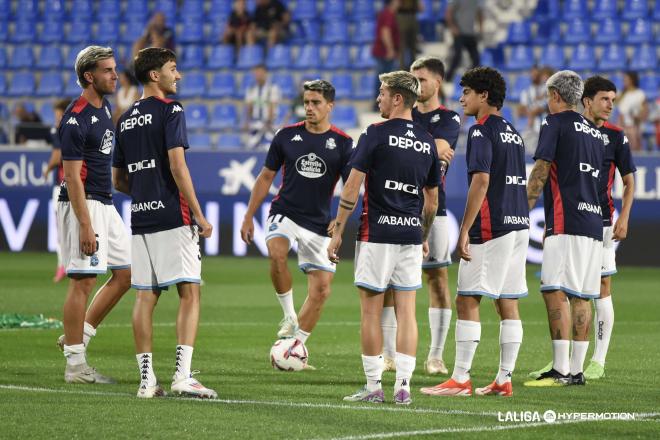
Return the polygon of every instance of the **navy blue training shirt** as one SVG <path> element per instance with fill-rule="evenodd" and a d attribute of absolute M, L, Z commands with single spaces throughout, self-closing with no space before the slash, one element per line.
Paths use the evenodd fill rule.
<path fill-rule="evenodd" d="M 307 130 L 304 121 L 281 129 L 276 134 L 268 151 L 264 166 L 275 172 L 282 170 L 282 181 L 280 189 L 271 204 L 270 215 L 280 214 L 286 216 L 300 226 L 323 236 L 327 236 L 327 230 L 331 217 L 331 201 L 337 181 L 341 176 L 345 181 L 350 171 L 348 164 L 352 153 L 353 143 L 351 137 L 333 125 L 326 133 L 312 133 Z"/>
<path fill-rule="evenodd" d="M 438 187 L 440 183 L 440 166 L 434 139 L 423 127 L 412 121 L 398 118 L 371 125 L 361 135 L 351 161 L 351 167 L 365 173 L 365 189 L 358 240 L 367 242 L 401 244 L 422 244 L 422 230 L 421 215 L 423 207 L 423 187 Z"/>
<path fill-rule="evenodd" d="M 120 118 L 117 124 L 117 145 L 113 159 L 113 167 L 127 169 L 131 201 L 131 226 L 133 234 L 147 234 L 171 229 L 192 224 L 192 215 L 187 203 L 179 191 L 170 169 L 168 150 L 179 147 L 189 148 L 183 106 L 177 101 L 152 96 L 134 103 Z"/>
<path fill-rule="evenodd" d="M 111 117 L 111 110 L 109 102 L 104 98 L 100 109 L 91 105 L 85 98 L 81 96 L 70 104 L 65 111 L 59 126 L 58 133 L 63 161 L 82 161 L 81 177 L 84 187 L 86 198 L 96 200 L 106 204 L 112 204 L 112 185 L 111 170 L 112 152 L 114 144 L 114 129 Z M 69 201 L 66 182 L 62 181 L 59 201 Z"/>
<path fill-rule="evenodd" d="M 529 228 L 529 214 L 526 187 L 525 147 L 522 138 L 509 122 L 497 115 L 487 115 L 469 129 L 466 155 L 468 178 L 468 185 L 472 180 L 473 173 L 481 172 L 489 174 L 489 186 L 480 210 L 469 232 L 470 243 L 480 244 L 510 232 Z"/>
<path fill-rule="evenodd" d="M 413 121 L 425 128 L 435 139 L 442 139 L 446 141 L 454 151 L 455 150 L 460 130 L 460 117 L 457 113 L 442 106 L 436 109 L 426 113 L 422 113 L 415 107 L 412 111 Z M 445 179 L 443 174 L 441 184 L 438 188 L 438 203 L 437 216 L 446 216 L 446 202 Z"/>
<path fill-rule="evenodd" d="M 602 241 L 603 220 L 599 196 L 599 182 L 605 147 L 601 131 L 592 123 L 577 112 L 569 110 L 547 116 L 542 122 L 538 146 L 533 160 L 541 159 L 551 163 L 549 176 L 544 188 L 544 200 L 546 231 L 546 236 L 566 234 L 590 237 Z"/>
<path fill-rule="evenodd" d="M 618 169 L 621 176 L 625 176 L 636 171 L 636 168 L 633 162 L 629 142 L 623 131 L 623 129 L 606 121 L 600 129 L 605 145 L 604 161 L 601 170 L 601 174 L 599 184 L 599 189 L 603 221 L 603 226 L 611 226 L 615 209 L 612 197 L 612 188 L 615 176 L 615 170 Z"/>

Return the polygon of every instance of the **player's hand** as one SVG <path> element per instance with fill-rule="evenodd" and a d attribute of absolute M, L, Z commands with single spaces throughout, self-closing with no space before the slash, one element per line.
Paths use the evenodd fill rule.
<path fill-rule="evenodd" d="M 332 219 L 327 228 L 327 233 L 329 237 L 333 237 L 334 232 L 336 223 L 335 224 L 336 219 Z"/>
<path fill-rule="evenodd" d="M 84 255 L 91 256 L 98 250 L 98 245 L 97 236 L 94 231 L 91 225 L 80 225 L 79 242 L 79 246 L 81 251 Z"/>
<path fill-rule="evenodd" d="M 425 240 L 422 245 L 423 257 L 424 258 L 426 258 L 429 254 L 430 250 L 428 242 L 428 240 Z"/>
<path fill-rule="evenodd" d="M 468 232 L 462 230 L 459 236 L 458 243 L 459 257 L 467 261 L 471 261 L 471 258 L 469 246 L 469 239 Z"/>
<path fill-rule="evenodd" d="M 201 216 L 200 218 L 196 218 L 196 222 L 198 227 L 198 232 L 200 236 L 200 237 L 207 238 L 211 237 L 213 228 L 211 224 L 204 218 L 206 217 Z"/>
<path fill-rule="evenodd" d="M 338 264 L 339 260 L 338 253 L 340 247 L 342 243 L 342 238 L 340 234 L 335 234 L 332 238 L 330 243 L 327 249 L 327 253 L 329 260 L 333 263 Z"/>
<path fill-rule="evenodd" d="M 627 236 L 628 223 L 627 219 L 620 216 L 615 223 L 613 230 L 613 241 L 619 241 L 624 240 Z"/>
<path fill-rule="evenodd" d="M 254 227 L 253 220 L 251 216 L 245 216 L 240 230 L 241 238 L 247 245 L 251 244 L 253 239 L 254 233 Z"/>
<path fill-rule="evenodd" d="M 441 153 L 439 158 L 440 160 L 445 162 L 448 164 L 452 161 L 455 153 L 453 149 L 449 148 L 446 149 L 446 150 Z"/>

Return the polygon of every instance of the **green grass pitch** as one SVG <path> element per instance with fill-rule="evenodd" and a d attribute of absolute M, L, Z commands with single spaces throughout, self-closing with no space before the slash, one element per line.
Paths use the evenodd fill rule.
<path fill-rule="evenodd" d="M 418 387 L 436 384 L 444 378 L 426 376 L 421 369 L 429 345 L 426 291 L 418 292 L 419 343 L 417 369 L 413 379 L 413 405 L 402 408 L 391 404 L 394 373 L 384 374 L 384 389 L 390 402 L 383 405 L 344 404 L 341 398 L 363 385 L 359 338 L 359 300 L 352 282 L 352 261 L 341 262 L 324 315 L 307 344 L 315 371 L 284 373 L 271 369 L 268 354 L 282 313 L 271 289 L 266 258 L 205 258 L 201 322 L 192 367 L 200 371 L 199 380 L 220 393 L 217 402 L 172 398 L 145 401 L 135 398 L 139 378 L 131 330 L 132 291 L 128 293 L 101 326 L 87 353 L 91 365 L 119 380 L 116 385 L 66 385 L 63 380 L 64 358 L 54 345 L 60 330 L 0 330 L 0 438 L 145 438 L 332 439 L 435 438 L 447 434 L 464 438 L 606 438 L 617 437 L 658 438 L 660 431 L 658 366 L 660 362 L 659 269 L 621 268 L 612 283 L 616 319 L 605 378 L 582 387 L 531 389 L 521 386 L 528 372 L 544 365 L 551 357 L 547 325 L 535 265 L 528 268 L 529 297 L 520 302 L 525 335 L 514 375 L 514 397 L 509 399 L 486 397 L 455 398 L 423 396 Z M 0 253 L 0 312 L 39 313 L 60 318 L 67 283 L 51 284 L 54 255 Z M 154 362 L 157 376 L 168 390 L 174 364 L 176 295 L 173 289 L 163 295 L 155 315 Z M 498 366 L 498 320 L 489 299 L 482 303 L 482 338 L 473 365 L 473 385 L 482 386 L 492 381 Z M 547 410 L 575 413 L 623 412 L 635 414 L 635 421 L 563 421 L 550 424 L 541 421 L 499 421 L 498 411 L 536 411 L 542 414 Z M 291 260 L 297 309 L 305 298 L 306 280 Z M 454 357 L 453 322 L 444 357 L 451 371 Z M 450 285 L 455 289 L 457 264 L 450 267 Z"/>

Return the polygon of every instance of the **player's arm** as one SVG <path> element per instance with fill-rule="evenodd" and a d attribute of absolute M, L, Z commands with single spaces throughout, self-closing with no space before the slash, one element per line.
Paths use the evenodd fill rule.
<path fill-rule="evenodd" d="M 527 192 L 528 206 L 530 210 L 533 208 L 540 195 L 547 180 L 549 174 L 551 163 L 542 159 L 537 159 L 529 177 L 527 187 Z"/>
<path fill-rule="evenodd" d="M 170 166 L 170 170 L 179 191 L 190 208 L 199 228 L 199 236 L 206 238 L 210 237 L 212 232 L 212 227 L 207 221 L 203 214 L 195 192 L 193 184 L 188 167 L 186 163 L 184 151 L 183 147 L 168 148 L 168 155 Z"/>
<path fill-rule="evenodd" d="M 358 169 L 353 168 L 350 173 L 341 193 L 338 211 L 336 216 L 332 238 L 327 250 L 328 258 L 334 263 L 338 263 L 339 259 L 337 255 L 342 242 L 342 236 L 348 219 L 355 208 L 359 195 L 359 191 L 366 174 Z"/>
<path fill-rule="evenodd" d="M 423 187 L 424 202 L 422 214 L 423 241 L 426 242 L 430 233 L 436 214 L 438 206 L 438 187 Z"/>
<path fill-rule="evenodd" d="M 449 144 L 445 139 L 437 138 L 435 141 L 436 147 L 438 154 L 439 160 L 445 162 L 447 165 L 450 164 L 453 159 L 454 155 L 454 151 Z"/>
<path fill-rule="evenodd" d="M 62 161 L 62 156 L 60 148 L 53 148 L 50 155 L 49 160 L 44 171 L 44 178 L 46 178 L 48 173 L 55 169 L 59 166 Z"/>
<path fill-rule="evenodd" d="M 480 210 L 487 193 L 490 179 L 490 174 L 483 172 L 473 172 L 472 177 L 468 192 L 467 200 L 459 235 L 459 256 L 467 261 L 471 261 L 471 256 L 469 252 L 469 231 L 473 224 Z"/>
<path fill-rule="evenodd" d="M 263 167 L 254 184 L 248 204 L 247 210 L 245 214 L 241 228 L 241 237 L 244 242 L 248 244 L 251 244 L 254 234 L 254 229 L 253 218 L 257 210 L 262 204 L 269 192 L 277 172 L 265 167 Z"/>
<path fill-rule="evenodd" d="M 91 218 L 87 207 L 85 189 L 80 175 L 83 162 L 82 160 L 64 160 L 63 165 L 68 197 L 80 227 L 79 238 L 79 242 L 80 250 L 83 254 L 91 256 L 97 251 L 97 243 L 96 236 L 91 223 Z"/>
<path fill-rule="evenodd" d="M 624 239 L 627 237 L 627 233 L 629 217 L 634 197 L 634 173 L 627 173 L 622 179 L 624 187 L 622 199 L 622 209 L 616 222 L 613 229 L 613 239 L 619 241 Z"/>
<path fill-rule="evenodd" d="M 112 167 L 112 177 L 113 185 L 116 190 L 130 196 L 130 192 L 128 178 L 128 173 L 126 168 Z"/>

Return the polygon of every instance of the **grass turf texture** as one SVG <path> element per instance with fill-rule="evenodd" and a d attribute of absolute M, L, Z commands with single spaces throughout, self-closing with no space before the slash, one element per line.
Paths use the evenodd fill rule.
<path fill-rule="evenodd" d="M 108 317 L 89 346 L 89 363 L 118 380 L 117 385 L 68 385 L 63 382 L 64 359 L 54 343 L 61 330 L 0 330 L 0 409 L 3 438 L 88 438 L 128 437 L 329 439 L 334 438 L 432 438 L 447 432 L 459 437 L 519 438 L 658 437 L 660 421 L 657 415 L 634 421 L 596 421 L 556 424 L 498 421 L 498 411 L 611 412 L 658 413 L 659 320 L 658 315 L 658 269 L 621 268 L 613 281 L 616 322 L 604 379 L 579 387 L 532 389 L 521 386 L 528 372 L 546 364 L 551 358 L 546 316 L 533 265 L 528 268 L 529 297 L 520 301 L 524 338 L 513 379 L 515 397 L 508 399 L 489 397 L 456 398 L 423 396 L 417 389 L 441 382 L 443 377 L 429 377 L 422 371 L 429 341 L 426 291 L 418 292 L 419 343 L 416 372 L 413 378 L 413 405 L 402 408 L 392 404 L 393 373 L 384 373 L 384 388 L 388 402 L 384 405 L 344 404 L 341 399 L 363 385 L 359 338 L 359 300 L 352 282 L 352 261 L 340 263 L 324 314 L 307 345 L 314 370 L 288 374 L 271 369 L 268 356 L 282 314 L 271 288 L 266 258 L 205 258 L 201 321 L 192 367 L 201 371 L 200 381 L 219 392 L 218 402 L 173 398 L 145 401 L 135 398 L 139 378 L 130 323 L 134 296 L 131 290 Z M 51 284 L 54 256 L 47 254 L 0 254 L 0 312 L 39 313 L 59 318 L 67 284 Z M 154 360 L 156 375 L 168 391 L 174 364 L 176 291 L 164 292 L 155 313 Z M 475 387 L 492 382 L 499 363 L 498 320 L 490 299 L 482 300 L 482 339 L 473 363 L 472 380 Z M 306 293 L 306 280 L 291 260 L 296 308 L 301 305 Z M 454 356 L 453 321 L 445 352 L 445 360 L 451 372 Z M 455 289 L 457 264 L 450 267 L 450 286 Z"/>

